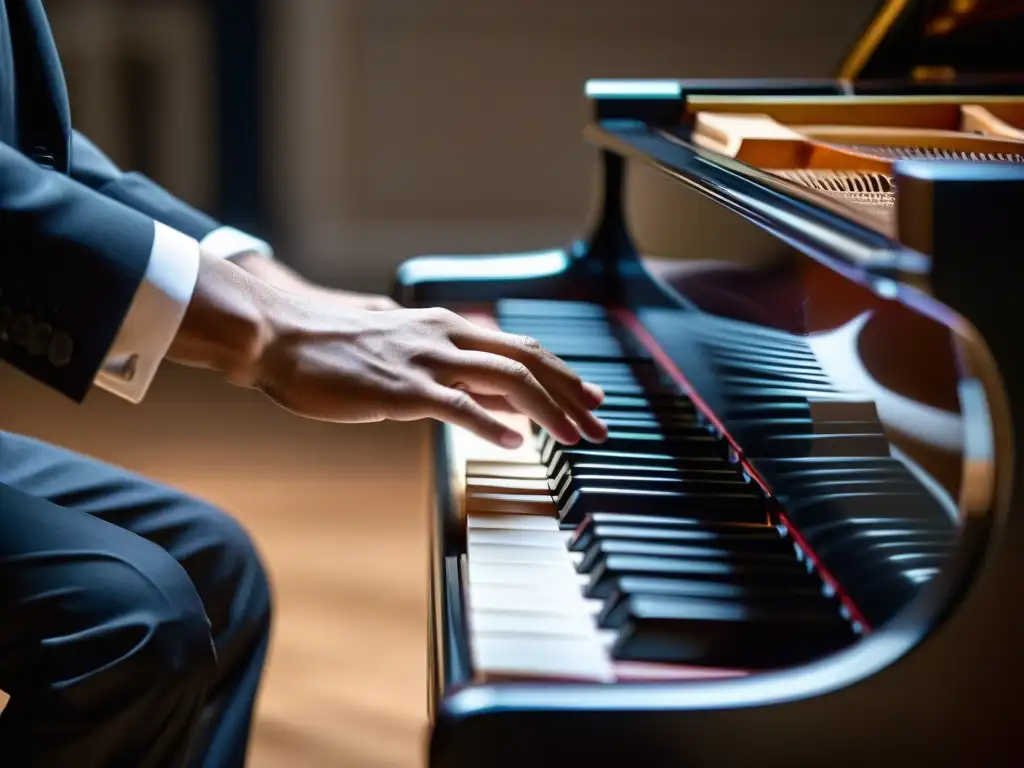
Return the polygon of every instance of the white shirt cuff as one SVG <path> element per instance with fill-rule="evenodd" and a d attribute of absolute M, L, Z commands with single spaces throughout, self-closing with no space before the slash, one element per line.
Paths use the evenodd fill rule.
<path fill-rule="evenodd" d="M 274 255 L 271 246 L 264 241 L 249 235 L 232 227 L 225 226 L 214 230 L 205 236 L 200 242 L 202 249 L 214 256 L 221 258 L 228 259 L 247 253 L 256 252 L 267 258 L 272 259 Z"/>
<path fill-rule="evenodd" d="M 192 297 L 198 275 L 200 260 L 200 245 L 196 240 L 159 222 L 155 222 L 154 240 L 146 273 L 111 349 L 94 383 L 105 390 L 134 403 L 141 403 L 178 331 Z"/>

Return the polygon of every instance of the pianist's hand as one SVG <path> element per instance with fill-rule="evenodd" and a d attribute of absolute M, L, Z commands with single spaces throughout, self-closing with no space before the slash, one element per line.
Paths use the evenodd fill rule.
<path fill-rule="evenodd" d="M 268 259 L 258 253 L 244 253 L 232 258 L 233 262 L 252 275 L 268 284 L 284 290 L 306 296 L 311 296 L 335 302 L 344 307 L 377 311 L 401 308 L 399 304 L 387 296 L 349 291 L 324 287 L 306 279 L 297 272 L 278 261 Z"/>
<path fill-rule="evenodd" d="M 503 398 L 566 444 L 576 443 L 582 435 L 595 442 L 605 439 L 608 429 L 591 413 L 604 398 L 599 389 L 580 380 L 565 364 L 531 340 L 476 325 L 448 311 L 439 309 L 353 310 L 321 297 L 300 295 L 266 283 L 237 266 L 204 254 L 194 295 L 168 357 L 187 365 L 217 369 L 234 384 L 259 389 L 281 406 L 301 416 L 335 422 L 407 421 L 430 417 L 456 424 L 500 445 L 516 448 L 523 440 L 482 407 L 472 395 Z"/>

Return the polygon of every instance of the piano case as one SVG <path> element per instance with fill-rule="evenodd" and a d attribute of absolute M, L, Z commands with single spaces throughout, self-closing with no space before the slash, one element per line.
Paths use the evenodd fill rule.
<path fill-rule="evenodd" d="M 704 766 L 1019 765 L 1024 597 L 1024 469 L 1017 451 L 1024 415 L 1024 380 L 1012 314 L 1018 288 L 1019 214 L 1024 206 L 1024 1 L 890 0 L 882 4 L 834 77 L 811 80 L 600 80 L 586 84 L 594 115 L 585 132 L 603 167 L 600 203 L 586 237 L 537 253 L 415 257 L 400 265 L 394 296 L 408 307 L 442 305 L 536 338 L 611 393 L 603 413 L 613 424 L 610 445 L 565 449 L 534 427 L 535 446 L 507 477 L 487 452 L 447 425 L 433 426 L 428 648 L 431 768 L 581 765 Z M 563 676 L 542 652 L 550 638 L 522 617 L 548 609 L 553 627 L 581 595 L 595 605 L 605 659 L 566 658 Z M 734 550 L 710 556 L 728 575 L 715 577 L 698 550 L 663 546 L 683 534 L 757 547 L 737 525 L 753 519 L 782 543 L 752 565 Z M 545 572 L 528 547 L 563 535 L 573 567 Z M 843 629 L 831 635 L 807 617 L 775 621 L 781 604 L 824 609 Z M 502 531 L 507 519 L 539 503 L 537 538 Z M 503 578 L 530 596 L 525 603 L 501 605 Z M 514 537 L 528 546 L 510 556 Z"/>

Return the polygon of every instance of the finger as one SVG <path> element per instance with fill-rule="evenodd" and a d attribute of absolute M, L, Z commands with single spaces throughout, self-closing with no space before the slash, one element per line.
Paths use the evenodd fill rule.
<path fill-rule="evenodd" d="M 426 390 L 426 407 L 431 416 L 445 422 L 464 428 L 480 437 L 505 448 L 514 449 L 522 445 L 525 436 L 507 426 L 490 414 L 466 392 L 434 384 Z"/>
<path fill-rule="evenodd" d="M 505 397 L 500 395 L 488 395 L 469 392 L 470 396 L 480 405 L 488 411 L 502 413 L 521 413 L 521 411 Z"/>
<path fill-rule="evenodd" d="M 590 441 L 601 442 L 607 438 L 607 426 L 591 412 L 604 398 L 600 389 L 586 383 L 564 362 L 538 344 L 534 339 L 476 327 L 452 339 L 461 347 L 468 347 L 510 358 L 526 366 L 556 402 L 580 428 Z"/>
<path fill-rule="evenodd" d="M 555 400 L 541 384 L 526 365 L 488 352 L 459 351 L 441 365 L 437 373 L 442 384 L 484 395 L 503 395 L 521 412 L 546 429 L 559 441 L 567 445 L 573 445 L 579 442 L 581 435 L 579 430 Z"/>

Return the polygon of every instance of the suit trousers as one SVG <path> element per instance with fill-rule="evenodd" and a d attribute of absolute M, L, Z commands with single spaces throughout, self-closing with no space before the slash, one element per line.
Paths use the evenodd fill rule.
<path fill-rule="evenodd" d="M 76 768 L 235 768 L 244 765 L 252 715 L 270 638 L 271 596 L 267 575 L 251 540 L 235 520 L 206 503 L 122 469 L 28 438 L 0 431 L 0 688 L 12 697 L 0 718 L 0 765 L 13 768 L 72 766 Z"/>

